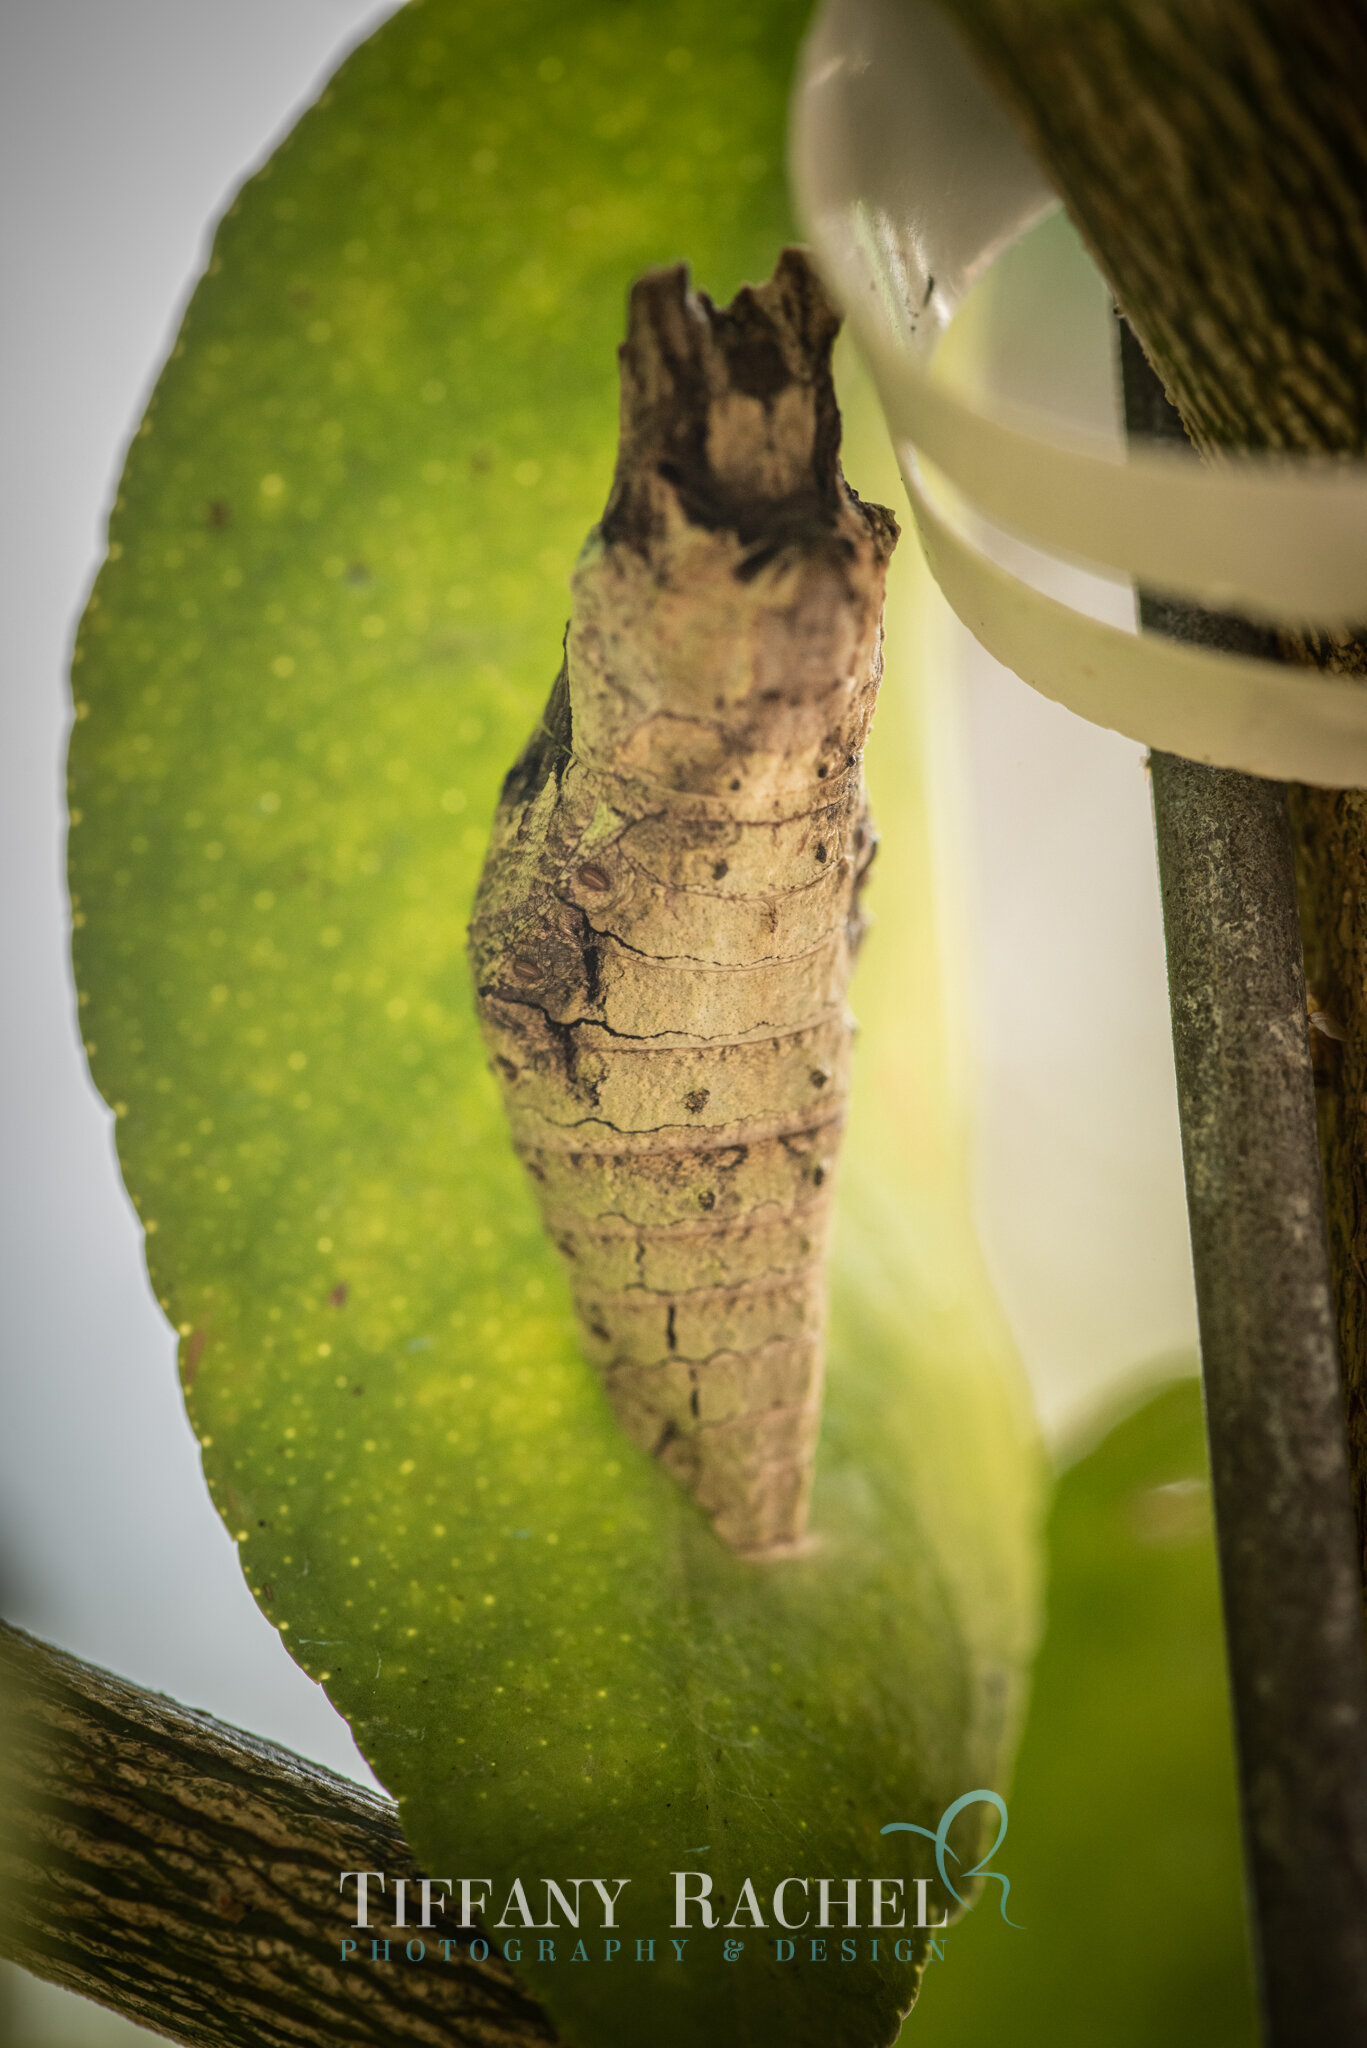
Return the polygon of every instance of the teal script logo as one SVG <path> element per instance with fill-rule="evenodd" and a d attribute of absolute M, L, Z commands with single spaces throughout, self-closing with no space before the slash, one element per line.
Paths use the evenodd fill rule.
<path fill-rule="evenodd" d="M 956 1887 L 946 1868 L 946 1859 L 958 1862 L 958 1857 L 948 1844 L 949 1830 L 959 1814 L 975 1804 L 986 1803 L 994 1809 L 998 1818 L 998 1831 L 991 1846 L 977 1866 L 962 1874 L 967 1880 L 981 1876 L 999 1883 L 1002 1887 L 1000 1902 L 1001 1917 L 1011 1926 L 1020 1926 L 1009 1918 L 1006 1908 L 1011 1882 L 1002 1872 L 989 1870 L 988 1866 L 1004 1841 L 1008 1826 L 1008 1813 L 1004 1800 L 995 1792 L 981 1788 L 962 1795 L 945 1810 L 935 1831 L 912 1823 L 898 1822 L 885 1825 L 879 1832 L 883 1835 L 899 1832 L 912 1832 L 923 1836 L 935 1844 L 937 1870 L 943 1884 L 953 1899 L 967 1910 L 969 1904 Z"/>

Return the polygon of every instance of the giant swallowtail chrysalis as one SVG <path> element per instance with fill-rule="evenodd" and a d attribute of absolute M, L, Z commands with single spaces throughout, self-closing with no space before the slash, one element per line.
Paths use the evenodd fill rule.
<path fill-rule="evenodd" d="M 830 354 L 839 322 L 804 254 L 786 250 L 772 279 L 717 310 L 679 268 L 644 276 L 633 289 L 621 368 L 621 440 L 609 504 L 576 565 L 563 665 L 540 724 L 504 784 L 469 936 L 483 1030 L 519 1152 L 570 1276 L 584 1343 L 626 1433 L 691 1492 L 725 1541 L 745 1553 L 781 1552 L 803 1538 L 820 1420 L 827 1242 L 853 1035 L 846 990 L 861 931 L 859 895 L 874 849 L 861 757 L 880 681 L 883 583 L 898 527 L 888 511 L 861 502 L 842 478 Z"/>

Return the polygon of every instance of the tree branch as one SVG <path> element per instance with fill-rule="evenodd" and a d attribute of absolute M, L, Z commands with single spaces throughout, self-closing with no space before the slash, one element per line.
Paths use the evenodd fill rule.
<path fill-rule="evenodd" d="M 1177 1067 L 1245 1833 L 1267 2034 L 1277 2048 L 1349 2048 L 1367 2035 L 1367 1682 L 1331 1308 L 1337 1307 L 1355 1455 L 1359 1568 L 1367 1493 L 1367 1296 L 1355 1219 L 1367 1210 L 1367 1165 L 1343 1087 L 1367 1084 L 1367 921 L 1357 909 L 1367 868 L 1367 801 L 1357 792 L 1293 791 L 1291 809 L 1311 959 L 1328 973 L 1348 1039 L 1338 1075 L 1321 1055 L 1317 1071 L 1339 1090 L 1323 1123 L 1336 1302 L 1331 1302 L 1313 1115 L 1307 1007 L 1325 1021 L 1323 983 L 1307 999 L 1281 786 L 1157 755 L 1154 786 Z M 1361 113 L 1367 42 L 1360 11 L 1337 0 L 1307 11 L 1284 0 L 1116 0 L 1081 8 L 1047 0 L 953 0 L 953 9 L 986 60 L 1096 255 L 1162 383 L 1135 350 L 1126 350 L 1125 387 L 1130 430 L 1168 435 L 1163 383 L 1198 447 L 1361 451 L 1367 350 L 1367 128 Z M 1283 635 L 1253 647 L 1248 626 L 1141 592 L 1145 627 L 1243 652 L 1367 670 L 1367 645 Z"/>
<path fill-rule="evenodd" d="M 443 1960 L 440 1923 L 427 1938 L 427 1960 L 410 1964 L 387 1927 L 396 1960 L 373 1963 L 338 1895 L 341 1871 L 375 1870 L 410 1880 L 416 1908 L 418 1870 L 404 1841 L 395 1806 L 295 1755 L 123 1681 L 0 1623 L 0 1781 L 5 1817 L 0 1834 L 0 1953 L 34 1974 L 73 1989 L 166 2036 L 208 2048 L 395 2048 L 406 2042 L 430 2048 L 530 2048 L 559 2038 L 495 1951 L 483 1962 L 469 1960 L 468 1936 Z M 359 1941 L 358 1960 L 340 1961 L 343 1936 Z"/>
<path fill-rule="evenodd" d="M 1356 2042 L 1367 2033 L 1367 1679 L 1334 1331 L 1295 882 L 1284 785 L 1155 752 L 1151 765 L 1181 1120 L 1229 1661 L 1264 2003 L 1277 2048 Z M 1243 656 L 1276 658 L 1265 629 L 1139 591 L 1143 627 Z M 1182 440 L 1182 426 L 1131 332 L 1121 329 L 1126 422 L 1132 435 Z"/>
<path fill-rule="evenodd" d="M 1353 0 L 1106 0 L 1106 5 L 1060 5 L 1058 0 L 948 0 L 1066 203 L 1192 438 L 1200 449 L 1283 450 L 1360 455 L 1367 451 L 1367 19 Z M 1288 793 L 1312 1016 L 1317 1104 L 1359 1546 L 1367 1579 L 1367 888 L 1367 793 L 1291 787 Z M 1367 638 L 1285 633 L 1278 638 L 1288 660 L 1367 676 Z"/>

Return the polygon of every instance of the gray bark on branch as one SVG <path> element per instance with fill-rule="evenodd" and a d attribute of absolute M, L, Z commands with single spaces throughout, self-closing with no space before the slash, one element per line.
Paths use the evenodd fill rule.
<path fill-rule="evenodd" d="M 33 1974 L 84 1994 L 148 2028 L 198 2048 L 439 2048 L 531 2048 L 559 2037 L 495 1951 L 483 1962 L 469 1960 L 467 1935 L 449 1963 L 440 1955 L 441 1923 L 429 1934 L 426 1962 L 405 1963 L 400 1934 L 393 1963 L 340 1960 L 353 1909 L 339 1898 L 340 1872 L 371 1869 L 408 1879 L 415 1906 L 420 1873 L 404 1841 L 395 1805 L 291 1753 L 105 1673 L 0 1623 L 0 1953 Z"/>
<path fill-rule="evenodd" d="M 968 35 L 1065 202 L 1196 446 L 1215 459 L 1225 449 L 1367 455 L 1367 12 L 1351 0 L 1106 0 L 1106 5 L 1062 5 L 1059 0 L 948 0 L 947 10 Z M 1313 1029 L 1311 1039 L 1359 1551 L 1367 1580 L 1367 869 L 1367 792 L 1290 787 L 1288 794 Z M 1285 659 L 1367 678 L 1367 620 L 1357 633 L 1280 635 Z"/>
<path fill-rule="evenodd" d="M 1367 1075 L 1367 793 L 1283 787 L 1159 755 L 1152 766 L 1217 1528 L 1265 2034 L 1272 2048 L 1359 2048 L 1367 2020 L 1367 1693 L 1359 1606 L 1367 1501 L 1367 1167 L 1361 1112 Z M 1130 430 L 1169 435 L 1164 387 L 1191 439 L 1213 461 L 1228 448 L 1359 454 L 1367 447 L 1367 121 L 1367 22 L 1347 0 L 1116 0 L 1081 8 L 1049 0 L 950 0 L 1098 259 L 1148 359 L 1127 348 L 1125 387 Z M 1367 639 L 1286 631 L 1273 636 L 1143 591 L 1140 614 L 1148 628 L 1242 652 L 1367 674 Z M 1344 1441 L 1330 1311 L 1336 1311 L 1349 1428 Z M 1332 1272 L 1332 1305 L 1320 1202 L 1322 1150 Z M 1359 1524 L 1355 1543 L 1348 1513 L 1348 1455 Z M 1292 851 L 1310 988 L 1302 972 Z"/>

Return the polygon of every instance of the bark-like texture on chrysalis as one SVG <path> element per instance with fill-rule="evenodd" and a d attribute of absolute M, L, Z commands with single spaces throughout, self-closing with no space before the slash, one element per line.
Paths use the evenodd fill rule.
<path fill-rule="evenodd" d="M 897 528 L 891 514 L 860 502 L 841 477 L 830 353 L 838 321 L 803 254 L 786 251 L 771 282 L 716 310 L 679 269 L 646 276 L 634 287 L 622 365 L 621 450 L 608 508 L 577 563 L 564 665 L 539 728 L 506 780 L 469 935 L 481 1020 L 520 1156 L 535 1183 L 547 1228 L 566 1259 L 586 1348 L 626 1432 L 684 1485 L 736 1549 L 763 1552 L 796 1542 L 804 1528 L 820 1414 L 827 1235 L 853 1028 L 845 993 L 861 927 L 857 897 L 874 848 L 860 764 L 880 677 L 883 583 Z"/>

